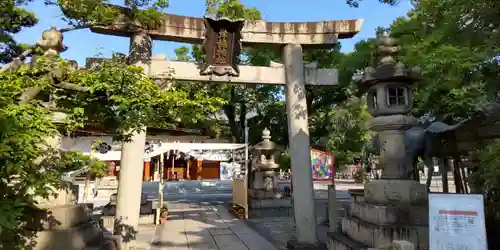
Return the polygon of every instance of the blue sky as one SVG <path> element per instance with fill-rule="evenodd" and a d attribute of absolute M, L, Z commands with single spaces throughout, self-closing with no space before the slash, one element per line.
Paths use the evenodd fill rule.
<path fill-rule="evenodd" d="M 378 0 L 365 0 L 361 2 L 359 8 L 352 8 L 345 4 L 345 0 L 242 0 L 246 7 L 257 7 L 261 11 L 264 21 L 312 21 L 354 19 L 365 19 L 360 33 L 353 38 L 341 40 L 343 51 L 351 51 L 356 41 L 375 36 L 375 29 L 379 26 L 387 26 L 399 16 L 405 16 L 411 6 L 409 0 L 403 0 L 399 5 L 394 7 L 378 3 Z M 98 55 L 108 57 L 114 52 L 128 53 L 129 40 L 126 38 L 101 35 L 92 33 L 88 30 L 79 30 L 65 33 L 64 44 L 70 48 L 62 56 L 68 59 L 77 60 L 80 65 L 84 65 L 85 58 Z M 42 31 L 54 25 L 59 28 L 66 27 L 65 23 L 60 20 L 60 11 L 56 8 L 44 6 L 42 0 L 37 0 L 27 6 L 27 9 L 36 13 L 40 20 L 36 27 L 23 30 L 15 36 L 18 42 L 32 44 L 41 38 Z M 205 0 L 170 0 L 170 6 L 165 12 L 181 15 L 196 16 L 202 16 L 205 9 Z M 170 58 L 175 56 L 174 49 L 183 45 L 182 44 L 162 41 L 154 41 L 153 55 L 163 54 Z M 111 2 L 119 3 L 123 0 L 116 0 Z"/>

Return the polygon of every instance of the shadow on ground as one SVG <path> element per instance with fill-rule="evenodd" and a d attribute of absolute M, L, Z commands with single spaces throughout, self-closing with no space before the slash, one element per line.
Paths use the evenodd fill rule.
<path fill-rule="evenodd" d="M 165 248 L 188 247 L 191 249 L 207 250 L 214 249 L 224 249 L 246 247 L 239 237 L 231 230 L 234 222 L 239 220 L 227 214 L 219 214 L 226 211 L 217 212 L 215 206 L 226 206 L 221 202 L 188 202 L 180 200 L 168 203 L 169 212 L 167 224 L 159 226 L 156 232 L 157 240 L 152 243 L 153 249 Z"/>

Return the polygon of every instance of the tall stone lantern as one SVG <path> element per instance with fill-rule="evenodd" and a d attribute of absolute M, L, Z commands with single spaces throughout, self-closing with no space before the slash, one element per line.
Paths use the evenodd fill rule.
<path fill-rule="evenodd" d="M 418 203 L 426 199 L 426 187 L 413 180 L 413 167 L 406 155 L 404 136 L 406 130 L 418 124 L 416 118 L 408 115 L 413 103 L 412 85 L 420 79 L 420 71 L 418 67 L 409 68 L 402 63 L 395 60 L 394 56 L 399 52 L 400 48 L 394 39 L 384 35 L 379 38 L 378 53 L 380 57 L 379 63 L 375 68 L 369 67 L 365 69 L 363 74 L 355 78 L 360 90 L 367 92 L 367 98 L 368 110 L 373 117 L 368 123 L 368 128 L 378 133 L 379 137 L 380 153 L 379 162 L 383 172 L 380 180 L 374 180 L 365 185 L 365 201 L 383 204 L 396 202 L 411 203 Z"/>
<path fill-rule="evenodd" d="M 412 105 L 412 91 L 411 87 L 419 78 L 421 71 L 417 68 L 409 68 L 392 57 L 400 50 L 394 39 L 384 36 L 379 39 L 378 53 L 381 59 L 375 68 L 366 68 L 363 74 L 357 77 L 356 81 L 360 88 L 367 93 L 369 111 L 373 117 L 368 123 L 369 128 L 378 133 L 380 152 L 379 162 L 383 172 L 381 179 L 373 180 L 364 185 L 364 199 L 353 200 L 351 205 L 350 216 L 342 218 L 341 231 L 330 233 L 329 250 L 340 249 L 351 249 L 354 241 L 358 246 L 353 249 L 380 249 L 392 245 L 394 240 L 410 241 L 417 250 L 429 249 L 429 243 L 427 193 L 427 186 L 412 179 L 413 171 L 411 161 L 406 157 L 404 135 L 406 130 L 417 124 L 417 119 L 408 115 Z"/>

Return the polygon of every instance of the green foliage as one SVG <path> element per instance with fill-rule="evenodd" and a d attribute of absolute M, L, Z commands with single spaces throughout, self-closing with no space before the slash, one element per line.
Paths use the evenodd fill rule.
<path fill-rule="evenodd" d="M 492 16 L 498 14 L 495 8 L 498 4 L 491 1 L 472 1 L 450 0 L 443 1 L 433 0 L 423 0 L 404 18 L 398 18 L 390 27 L 391 35 L 399 39 L 404 49 L 400 60 L 412 66 L 419 65 L 423 71 L 423 80 L 418 86 L 415 96 L 416 103 L 414 112 L 417 116 L 428 113 L 440 120 L 449 122 L 455 119 L 468 117 L 476 112 L 478 106 L 493 100 L 498 89 L 497 78 L 499 71 L 497 55 L 500 51 L 496 45 L 499 37 L 498 29 L 500 22 Z"/>
<path fill-rule="evenodd" d="M 185 92 L 182 88 L 163 90 L 153 81 L 144 75 L 142 68 L 126 65 L 123 61 L 113 60 L 104 62 L 99 71 L 91 71 L 73 68 L 72 64 L 59 58 L 37 57 L 32 64 L 22 66 L 17 72 L 0 74 L 0 161 L 2 168 L 0 172 L 1 201 L 14 201 L 14 203 L 0 203 L 0 214 L 7 216 L 0 218 L 0 226 L 3 231 L 2 236 L 9 235 L 9 241 L 1 241 L 7 248 L 21 246 L 25 223 L 22 221 L 28 208 L 36 204 L 34 197 L 40 196 L 45 198 L 56 194 L 52 187 L 62 188 L 61 177 L 64 172 L 90 166 L 89 172 L 100 176 L 107 171 L 103 163 L 93 160 L 76 152 L 61 153 L 56 150 L 50 139 L 60 132 L 69 131 L 89 123 L 100 123 L 118 140 L 126 140 L 131 133 L 148 125 L 157 127 L 166 126 L 178 118 L 194 121 L 204 118 L 206 112 L 213 112 L 223 101 L 216 97 L 208 97 L 202 93 Z M 26 104 L 19 104 L 19 99 L 27 89 L 39 89 L 40 94 Z M 67 117 L 55 124 L 52 110 L 67 112 Z"/>
<path fill-rule="evenodd" d="M 57 195 L 59 189 L 68 187 L 61 180 L 64 173 L 86 167 L 91 174 L 102 177 L 108 170 L 103 163 L 77 152 L 61 152 L 58 148 L 57 137 L 87 124 L 100 124 L 117 140 L 127 140 L 131 134 L 147 126 L 160 127 L 176 126 L 179 122 L 195 123 L 205 119 L 208 114 L 216 111 L 225 102 L 222 98 L 212 95 L 208 95 L 206 90 L 193 89 L 170 79 L 161 88 L 151 79 L 143 74 L 143 68 L 128 65 L 119 57 L 106 61 L 95 71 L 78 68 L 71 62 L 65 61 L 58 57 L 46 57 L 38 55 L 42 50 L 33 50 L 32 62 L 0 74 L 0 191 L 0 249 L 28 249 L 32 246 L 33 232 L 41 229 L 39 220 L 48 220 L 47 214 L 36 207 L 40 198 L 49 198 Z M 116 7 L 107 5 L 105 1 L 58 0 L 45 2 L 61 7 L 62 17 L 71 27 L 62 29 L 63 32 L 92 26 L 109 24 L 118 14 Z M 22 52 L 11 38 L 11 34 L 17 32 L 22 28 L 34 25 L 37 21 L 34 15 L 18 8 L 23 1 L 3 1 L 0 5 L 1 14 L 0 19 L 0 41 L 4 50 L 0 51 L 0 62 L 8 62 Z M 132 17 L 137 21 L 147 26 L 157 25 L 159 21 L 159 9 L 166 7 L 168 1 L 160 0 L 149 5 L 150 1 L 135 1 L 126 3 L 132 10 Z"/>
<path fill-rule="evenodd" d="M 353 7 L 358 8 L 360 4 L 361 1 L 362 3 L 362 0 L 346 0 L 346 2 L 349 6 Z M 377 0 L 381 3 L 392 5 L 396 5 L 401 1 L 399 0 Z"/>
<path fill-rule="evenodd" d="M 29 213 L 36 202 L 34 197 L 41 197 L 46 198 L 55 194 L 51 187 L 60 188 L 64 187 L 60 178 L 62 172 L 80 168 L 89 164 L 88 158 L 77 152 L 60 153 L 49 145 L 47 138 L 56 135 L 57 129 L 51 119 L 50 114 L 46 108 L 30 105 L 18 105 L 9 100 L 8 91 L 1 91 L 0 96 L 0 161 L 1 167 L 0 178 L 0 227 L 3 231 L 0 235 L 0 249 L 21 249 L 30 243 L 24 238 L 30 231 L 26 229 L 34 226 L 29 223 L 34 215 Z M 1 75 L 0 90 L 12 89 Z"/>
<path fill-rule="evenodd" d="M 328 121 L 326 125 L 327 137 L 327 151 L 335 153 L 335 163 L 337 167 L 352 163 L 353 157 L 360 157 L 362 154 L 365 146 L 368 142 L 370 138 L 369 130 L 366 127 L 366 123 L 371 117 L 367 110 L 364 98 L 362 99 L 352 97 L 337 107 L 327 110 L 329 111 L 322 114 L 327 117 L 323 118 Z"/>
<path fill-rule="evenodd" d="M 469 182 L 473 185 L 480 188 L 485 196 L 486 206 L 486 216 L 500 222 L 500 140 L 496 140 L 485 148 L 476 150 L 471 152 L 469 160 L 473 166 L 478 166 L 474 170 L 473 174 L 469 177 Z"/>
<path fill-rule="evenodd" d="M 22 44 L 17 44 L 12 35 L 19 32 L 23 28 L 35 26 L 38 21 L 34 13 L 29 12 L 20 7 L 28 1 L 2 0 L 0 4 L 0 64 L 9 62 L 16 56 L 22 52 L 24 47 Z"/>
<path fill-rule="evenodd" d="M 232 19 L 258 20 L 260 20 L 261 16 L 260 11 L 255 8 L 247 8 L 238 0 L 206 0 L 207 12 L 214 12 L 222 16 Z"/>
<path fill-rule="evenodd" d="M 279 156 L 277 162 L 278 163 L 281 170 L 286 171 L 290 169 L 291 167 L 291 159 L 290 155 L 288 151 L 284 151 L 286 152 L 282 152 Z"/>

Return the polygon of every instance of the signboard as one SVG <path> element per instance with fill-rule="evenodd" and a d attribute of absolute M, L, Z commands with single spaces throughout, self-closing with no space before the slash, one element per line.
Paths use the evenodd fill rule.
<path fill-rule="evenodd" d="M 205 24 L 205 39 L 203 45 L 205 56 L 205 61 L 200 73 L 202 75 L 210 75 L 214 74 L 220 76 L 224 75 L 235 76 L 239 76 L 238 62 L 241 49 L 241 30 L 245 21 L 233 21 L 225 19 L 217 19 L 205 18 L 204 22 Z"/>
<path fill-rule="evenodd" d="M 429 236 L 430 250 L 487 250 L 487 244 L 484 214 L 483 195 L 457 194 L 429 194 Z"/>
<path fill-rule="evenodd" d="M 311 160 L 312 172 L 313 180 L 328 180 L 333 178 L 334 174 L 334 159 L 333 155 L 329 154 L 329 153 L 314 149 L 311 149 Z"/>

